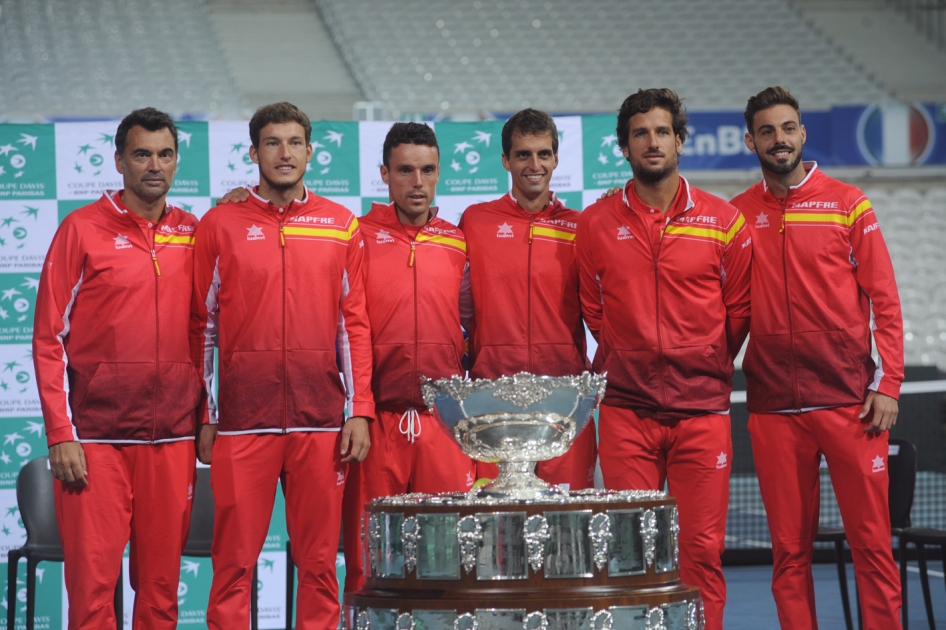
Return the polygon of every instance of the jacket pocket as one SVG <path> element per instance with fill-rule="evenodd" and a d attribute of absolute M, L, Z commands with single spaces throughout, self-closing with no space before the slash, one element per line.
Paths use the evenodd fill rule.
<path fill-rule="evenodd" d="M 290 350 L 287 354 L 288 392 L 288 428 L 332 428 L 341 426 L 346 396 L 345 390 L 339 371 L 334 351 L 314 350 Z"/>
<path fill-rule="evenodd" d="M 471 370 L 471 378 L 497 378 L 504 375 L 512 375 L 525 371 L 529 365 L 527 347 L 523 345 L 489 345 L 480 347 Z"/>
<path fill-rule="evenodd" d="M 256 429 L 273 429 L 282 427 L 282 413 L 285 406 L 282 383 L 283 368 L 280 351 L 247 351 L 232 353 L 229 357 L 221 359 L 218 401 L 221 431 L 244 431 Z"/>
<path fill-rule="evenodd" d="M 743 365 L 747 380 L 747 405 L 750 412 L 784 411 L 795 407 L 792 376 L 792 356 L 791 341 L 788 334 L 765 335 L 750 334 L 749 341 Z"/>
<path fill-rule="evenodd" d="M 663 380 L 667 410 L 721 411 L 730 408 L 730 397 L 732 373 L 732 365 L 724 365 L 727 350 L 716 348 L 710 345 L 703 345 L 664 349 L 663 362 L 664 376 Z"/>
<path fill-rule="evenodd" d="M 617 406 L 635 409 L 657 409 L 661 407 L 657 352 L 653 350 L 620 350 L 611 348 L 603 358 L 601 371 L 607 373 L 606 403 Z"/>
<path fill-rule="evenodd" d="M 798 377 L 798 384 L 802 407 L 823 406 L 838 404 L 852 404 L 863 400 L 868 380 L 868 365 L 871 361 L 868 354 L 860 361 L 856 360 L 850 349 L 844 332 L 840 330 L 795 333 L 795 352 Z"/>
<path fill-rule="evenodd" d="M 155 411 L 155 366 L 154 362 L 140 363 L 103 363 L 96 365 L 90 376 L 76 372 L 72 381 L 70 399 L 73 410 L 73 418 L 80 439 L 140 440 L 148 441 L 153 439 Z"/>
<path fill-rule="evenodd" d="M 156 402 L 157 417 L 156 422 L 156 439 L 164 439 L 182 437 L 195 435 L 196 408 L 200 398 L 202 383 L 195 366 L 189 362 L 164 362 L 159 365 L 159 375 Z"/>
<path fill-rule="evenodd" d="M 540 375 L 561 376 L 579 374 L 588 368 L 586 359 L 573 342 L 566 344 L 533 344 L 533 350 L 532 363 L 535 367 L 535 371 Z"/>

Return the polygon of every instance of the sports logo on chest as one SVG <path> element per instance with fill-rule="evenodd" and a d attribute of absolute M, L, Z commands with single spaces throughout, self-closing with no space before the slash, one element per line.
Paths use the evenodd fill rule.
<path fill-rule="evenodd" d="M 380 228 L 376 236 L 376 244 L 387 244 L 394 243 L 395 240 L 388 231 Z"/>
<path fill-rule="evenodd" d="M 617 240 L 620 241 L 635 239 L 633 235 L 628 227 L 624 225 L 620 225 L 622 226 L 617 227 Z"/>
<path fill-rule="evenodd" d="M 760 212 L 757 216 L 754 226 L 757 229 L 770 227 L 768 216 L 764 212 Z"/>
<path fill-rule="evenodd" d="M 505 222 L 498 226 L 497 238 L 514 238 L 514 235 L 512 226 Z"/>
<path fill-rule="evenodd" d="M 132 248 L 132 245 L 127 237 L 119 233 L 113 239 L 115 242 L 115 249 L 127 249 Z"/>
<path fill-rule="evenodd" d="M 248 232 L 247 235 L 247 241 L 256 241 L 265 240 L 265 236 L 263 232 L 263 228 L 257 226 L 254 224 L 250 227 L 246 228 Z"/>

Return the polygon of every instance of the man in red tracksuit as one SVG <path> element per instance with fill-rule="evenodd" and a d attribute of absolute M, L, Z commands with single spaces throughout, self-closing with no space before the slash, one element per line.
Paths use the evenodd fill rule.
<path fill-rule="evenodd" d="M 750 242 L 742 215 L 725 201 L 690 186 L 678 173 L 678 158 L 687 133 L 684 109 L 676 94 L 666 89 L 640 90 L 626 99 L 618 115 L 617 137 L 634 175 L 621 194 L 594 203 L 580 216 L 577 236 L 582 306 L 585 320 L 599 344 L 594 363 L 595 371 L 608 374 L 608 387 L 599 413 L 600 459 L 605 486 L 612 489 L 662 489 L 666 480 L 679 505 L 681 578 L 702 591 L 707 630 L 722 629 L 725 583 L 721 563 L 728 503 L 731 444 L 729 411 L 734 357 L 748 329 Z"/>
<path fill-rule="evenodd" d="M 134 111 L 121 122 L 115 136 L 115 162 L 125 189 L 104 194 L 100 200 L 70 213 L 57 230 L 46 258 L 39 284 L 34 323 L 33 357 L 49 447 L 59 530 L 65 558 L 65 580 L 69 601 L 70 630 L 116 627 L 113 597 L 126 544 L 130 541 L 130 579 L 135 592 L 133 628 L 176 628 L 181 553 L 187 538 L 195 475 L 194 443 L 196 411 L 200 398 L 200 378 L 188 352 L 188 327 L 196 218 L 165 203 L 177 166 L 177 129 L 169 116 L 150 107 Z"/>
<path fill-rule="evenodd" d="M 373 349 L 372 388 L 377 409 L 377 421 L 369 426 L 372 450 L 359 466 L 363 494 L 358 501 L 348 495 L 357 487 L 346 488 L 346 592 L 357 590 L 363 581 L 359 535 L 364 503 L 374 498 L 410 492 L 456 492 L 469 490 L 475 480 L 475 466 L 425 406 L 420 385 L 421 377 L 435 379 L 464 374 L 461 359 L 464 349 L 458 302 L 467 267 L 466 246 L 461 230 L 436 216 L 437 207 L 431 208 L 439 175 L 439 149 L 434 131 L 426 124 L 394 123 L 384 142 L 381 177 L 389 187 L 391 204 L 375 204 L 360 223 L 365 246 L 365 286 Z"/>
<path fill-rule="evenodd" d="M 783 88 L 773 86 L 748 99 L 746 145 L 757 154 L 765 179 L 732 200 L 747 218 L 753 242 L 751 335 L 744 363 L 754 460 L 771 535 L 774 555 L 773 591 L 782 628 L 801 630 L 817 628 L 811 561 L 819 517 L 819 462 L 825 455 L 853 558 L 865 630 L 898 629 L 901 604 L 899 573 L 892 557 L 888 501 L 888 429 L 896 422 L 900 385 L 904 377 L 902 315 L 891 261 L 869 199 L 858 189 L 826 176 L 813 162 L 801 162 L 806 131 L 800 122 L 799 103 Z M 871 357 L 871 313 L 874 321 L 873 339 L 880 357 L 876 365 Z"/>
<path fill-rule="evenodd" d="M 512 192 L 497 200 L 473 205 L 465 210 L 459 224 L 466 237 L 470 264 L 470 290 L 464 300 L 464 324 L 469 334 L 470 374 L 471 378 L 493 378 L 525 371 L 541 375 L 560 376 L 580 373 L 588 368 L 584 328 L 582 324 L 575 250 L 575 234 L 580 213 L 566 208 L 550 190 L 550 178 L 558 163 L 558 133 L 553 119 L 545 113 L 528 108 L 512 116 L 502 128 L 503 165 L 512 175 Z M 596 458 L 594 422 L 590 422 L 564 456 L 537 464 L 537 474 L 547 482 L 568 485 L 572 490 L 592 487 Z M 481 476 L 495 477 L 495 465 L 480 464 Z"/>
<path fill-rule="evenodd" d="M 362 263 L 364 250 L 357 220 L 346 208 L 310 193 L 301 181 L 311 154 L 311 126 L 305 114 L 287 102 L 261 107 L 250 120 L 251 157 L 260 167 L 260 185 L 244 203 L 218 205 L 203 217 L 196 233 L 192 345 L 206 379 L 209 423 L 202 426 L 198 445 L 200 460 L 211 463 L 215 508 L 215 527 L 212 554 L 214 573 L 207 613 L 208 628 L 226 630 L 249 626 L 251 578 L 269 526 L 278 481 L 282 481 L 294 563 L 299 569 L 297 628 L 320 630 L 337 626 L 339 611 L 335 565 L 347 462 L 363 460 L 369 445 L 367 421 L 372 417 L 370 330 L 365 305 Z M 219 346 L 219 418 L 213 397 L 214 345 Z M 350 416 L 343 421 L 347 396 Z"/>

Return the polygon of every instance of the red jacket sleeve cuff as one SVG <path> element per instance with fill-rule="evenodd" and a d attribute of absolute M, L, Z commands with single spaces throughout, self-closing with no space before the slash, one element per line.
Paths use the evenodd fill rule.
<path fill-rule="evenodd" d="M 882 379 L 877 391 L 879 393 L 895 399 L 899 399 L 901 386 L 900 382 L 888 378 L 886 379 Z"/>
<path fill-rule="evenodd" d="M 357 402 L 353 402 L 353 410 L 352 417 L 364 417 L 371 421 L 375 421 L 375 404 L 372 402 Z"/>
<path fill-rule="evenodd" d="M 75 441 L 75 438 L 73 434 L 72 427 L 62 427 L 51 431 L 47 431 L 47 443 L 49 447 L 53 446 L 60 443 Z"/>

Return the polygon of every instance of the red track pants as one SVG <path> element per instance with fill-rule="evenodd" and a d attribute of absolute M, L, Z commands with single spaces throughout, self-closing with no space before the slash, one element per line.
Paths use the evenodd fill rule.
<path fill-rule="evenodd" d="M 113 600 L 125 546 L 130 541 L 129 578 L 136 593 L 133 614 L 133 629 L 175 629 L 177 622 L 181 553 L 188 535 L 195 477 L 195 448 L 193 440 L 154 445 L 123 445 L 83 443 L 88 473 L 88 486 L 79 490 L 55 480 L 55 498 L 58 524 L 65 557 L 65 580 L 69 603 L 69 630 L 116 628 Z"/>
<path fill-rule="evenodd" d="M 598 455 L 595 426 L 592 418 L 583 428 L 568 451 L 560 457 L 538 463 L 536 467 L 536 475 L 548 483 L 555 485 L 566 484 L 570 490 L 586 489 L 594 486 L 594 473 Z M 498 467 L 494 464 L 483 462 L 477 462 L 477 476 L 493 479 L 498 475 Z"/>
<path fill-rule="evenodd" d="M 821 454 L 825 456 L 853 558 L 865 630 L 891 630 L 900 627 L 901 592 L 898 568 L 892 557 L 887 474 L 888 432 L 868 435 L 862 431 L 870 419 L 858 419 L 861 405 L 792 414 L 750 414 L 749 425 L 755 464 L 772 540 L 774 560 L 772 589 L 782 629 L 814 630 L 818 628 L 811 566 L 814 538 L 818 530 L 820 497 L 819 470 Z"/>
<path fill-rule="evenodd" d="M 713 414 L 665 423 L 639 417 L 630 410 L 602 405 L 599 414 L 600 460 L 605 487 L 609 489 L 663 489 L 665 480 L 669 485 L 669 493 L 677 499 L 680 530 L 680 576 L 687 585 L 700 587 L 705 609 L 706 630 L 721 630 L 723 626 L 723 610 L 726 598 L 726 586 L 721 564 L 729 496 L 730 465 L 732 454 L 730 419 L 728 415 Z"/>
<path fill-rule="evenodd" d="M 454 440 L 431 413 L 425 410 L 414 417 L 395 412 L 379 411 L 377 421 L 369 424 L 371 447 L 367 458 L 356 466 L 352 466 L 348 485 L 346 486 L 343 513 L 346 568 L 345 593 L 353 593 L 364 583 L 363 554 L 361 542 L 361 524 L 364 505 L 375 498 L 410 492 L 465 492 L 471 488 L 475 480 L 475 461 L 464 455 Z M 412 442 L 406 433 L 416 436 Z"/>
<path fill-rule="evenodd" d="M 207 614 L 208 627 L 215 630 L 248 629 L 250 622 L 250 593 L 253 571 L 264 544 L 272 516 L 277 482 L 281 480 L 286 501 L 286 517 L 293 558 L 299 573 L 296 629 L 301 630 L 335 629 L 339 616 L 338 589 L 335 565 L 339 536 L 346 467 L 340 460 L 340 432 L 293 432 L 286 434 L 219 435 L 212 451 L 211 480 L 215 504 L 215 518 L 212 557 L 214 572 Z"/>

